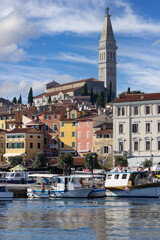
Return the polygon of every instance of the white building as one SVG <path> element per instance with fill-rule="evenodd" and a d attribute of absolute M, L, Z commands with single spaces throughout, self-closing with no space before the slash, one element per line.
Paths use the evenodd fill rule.
<path fill-rule="evenodd" d="M 114 155 L 119 154 L 127 155 L 129 164 L 131 166 L 137 166 L 141 163 L 146 159 L 153 159 L 153 164 L 160 162 L 160 93 L 153 93 L 149 94 L 126 94 L 125 96 L 121 96 L 113 102 L 113 127 L 114 145 L 113 147 Z"/>

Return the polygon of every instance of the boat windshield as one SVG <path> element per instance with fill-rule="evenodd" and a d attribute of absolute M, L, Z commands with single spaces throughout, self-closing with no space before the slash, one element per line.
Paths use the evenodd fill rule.
<path fill-rule="evenodd" d="M 6 176 L 6 178 L 14 177 L 14 174 L 16 173 L 7 173 Z"/>

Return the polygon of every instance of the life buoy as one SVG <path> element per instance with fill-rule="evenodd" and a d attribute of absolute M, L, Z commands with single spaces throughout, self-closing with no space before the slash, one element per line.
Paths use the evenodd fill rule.
<path fill-rule="evenodd" d="M 139 172 L 143 171 L 142 170 L 142 167 L 138 167 L 137 170 Z"/>

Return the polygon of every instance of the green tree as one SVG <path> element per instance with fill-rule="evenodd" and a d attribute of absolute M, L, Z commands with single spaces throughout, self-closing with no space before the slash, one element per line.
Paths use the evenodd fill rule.
<path fill-rule="evenodd" d="M 108 103 L 112 101 L 112 84 L 110 80 L 109 87 L 107 93 L 107 100 L 106 98 L 107 101 L 106 102 Z"/>
<path fill-rule="evenodd" d="M 128 161 L 124 156 L 118 155 L 116 156 L 115 157 L 115 166 L 117 166 L 121 165 L 127 167 L 128 165 Z"/>
<path fill-rule="evenodd" d="M 90 95 L 91 101 L 93 105 L 94 103 L 94 95 L 93 88 L 91 88 L 91 91 L 89 95 Z"/>
<path fill-rule="evenodd" d="M 82 96 L 88 96 L 88 92 L 87 85 L 86 83 L 82 86 L 80 94 Z"/>
<path fill-rule="evenodd" d="M 32 106 L 33 100 L 33 92 L 32 87 L 31 87 L 28 94 L 28 104 L 31 104 Z"/>
<path fill-rule="evenodd" d="M 96 102 L 98 107 L 105 107 L 105 104 L 104 93 L 105 92 L 101 91 L 98 96 L 97 99 L 97 101 Z"/>
<path fill-rule="evenodd" d="M 18 104 L 22 104 L 22 98 L 20 93 L 20 96 L 18 100 Z"/>
<path fill-rule="evenodd" d="M 98 162 L 98 155 L 95 153 L 86 153 L 88 154 L 84 154 L 85 158 L 85 163 L 84 167 L 87 169 L 91 169 L 89 170 L 93 171 L 93 169 L 99 169 L 100 167 L 99 163 Z"/>
<path fill-rule="evenodd" d="M 63 170 L 65 172 L 63 173 L 69 174 L 71 169 L 74 165 L 74 161 L 71 153 L 67 152 L 63 154 L 60 154 L 58 158 L 58 162 L 57 166 L 58 168 Z"/>
<path fill-rule="evenodd" d="M 9 159 L 10 164 L 11 168 L 12 168 L 18 165 L 19 164 L 21 164 L 23 159 L 22 156 L 13 156 L 15 157 L 11 156 Z"/>
<path fill-rule="evenodd" d="M 12 101 L 12 103 L 17 104 L 17 100 L 15 96 Z"/>
<path fill-rule="evenodd" d="M 48 161 L 44 152 L 40 152 L 42 153 L 36 153 L 35 158 L 32 163 L 33 170 L 34 169 L 39 170 L 46 166 L 46 165 Z"/>
<path fill-rule="evenodd" d="M 49 96 L 48 101 L 48 103 L 51 103 L 51 96 Z"/>
<path fill-rule="evenodd" d="M 147 168 L 152 166 L 152 159 L 148 159 L 150 160 L 146 159 L 144 160 L 146 161 L 142 162 L 143 166 L 143 168 Z"/>

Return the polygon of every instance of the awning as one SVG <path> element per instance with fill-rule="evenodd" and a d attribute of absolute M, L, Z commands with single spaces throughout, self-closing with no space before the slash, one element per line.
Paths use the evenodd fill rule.
<path fill-rule="evenodd" d="M 7 157 L 9 157 L 14 156 L 12 157 L 17 156 L 24 155 L 24 153 L 7 153 L 2 156 Z"/>
<path fill-rule="evenodd" d="M 22 164 L 18 164 L 18 165 L 8 170 L 11 171 L 23 171 L 28 169 L 22 166 L 20 165 Z"/>

